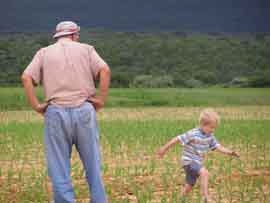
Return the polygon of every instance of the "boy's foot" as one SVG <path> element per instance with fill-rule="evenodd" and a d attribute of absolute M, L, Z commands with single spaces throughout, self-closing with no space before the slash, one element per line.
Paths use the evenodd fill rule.
<path fill-rule="evenodd" d="M 203 203 L 210 203 L 210 199 L 206 197 L 203 198 Z"/>
<path fill-rule="evenodd" d="M 182 197 L 180 203 L 187 203 L 187 198 L 186 197 Z"/>

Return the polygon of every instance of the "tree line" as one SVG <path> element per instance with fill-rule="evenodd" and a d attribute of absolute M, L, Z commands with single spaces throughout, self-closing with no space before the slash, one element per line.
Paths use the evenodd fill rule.
<path fill-rule="evenodd" d="M 164 87 L 202 87 L 213 86 L 236 87 L 270 87 L 270 33 L 244 34 L 233 35 L 218 33 L 210 33 L 206 34 L 179 32 L 169 33 L 156 33 L 114 32 L 98 30 L 87 30 L 81 33 L 81 41 L 93 45 L 101 56 L 105 59 L 112 69 L 112 87 L 147 87 L 151 88 Z M 20 85 L 20 75 L 31 60 L 35 52 L 42 47 L 47 46 L 53 42 L 49 33 L 6 33 L 0 35 L 0 82 L 1 86 Z"/>

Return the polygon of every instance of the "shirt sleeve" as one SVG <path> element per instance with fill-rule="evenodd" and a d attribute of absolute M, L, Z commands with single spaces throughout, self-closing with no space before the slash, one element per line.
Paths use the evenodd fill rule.
<path fill-rule="evenodd" d="M 91 47 L 90 54 L 90 66 L 91 70 L 94 75 L 95 79 L 97 77 L 100 70 L 105 66 L 107 66 L 107 64 L 99 55 L 96 51 L 94 47 Z"/>
<path fill-rule="evenodd" d="M 178 136 L 179 141 L 183 144 L 181 145 L 186 145 L 187 144 L 192 140 L 194 136 L 192 132 L 190 131 L 187 132 L 183 134 L 179 135 Z"/>
<path fill-rule="evenodd" d="M 31 62 L 24 71 L 24 73 L 30 76 L 32 76 L 31 77 L 36 85 L 41 83 L 42 77 L 42 54 L 40 49 L 35 55 L 32 60 Z"/>
<path fill-rule="evenodd" d="M 220 145 L 216 138 L 215 139 L 214 135 L 210 142 L 209 147 L 211 150 L 214 150 Z"/>

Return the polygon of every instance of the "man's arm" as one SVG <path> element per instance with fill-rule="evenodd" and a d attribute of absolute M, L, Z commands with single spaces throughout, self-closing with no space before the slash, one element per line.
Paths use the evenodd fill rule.
<path fill-rule="evenodd" d="M 217 151 L 227 155 L 238 157 L 239 157 L 239 154 L 236 152 L 228 149 L 221 145 L 218 145 L 216 149 Z"/>
<path fill-rule="evenodd" d="M 105 66 L 105 67 L 101 69 L 99 74 L 100 76 L 100 81 L 99 92 L 100 90 L 99 94 L 100 98 L 105 102 L 106 102 L 108 94 L 108 90 L 110 85 L 111 76 L 111 72 L 109 67 L 107 66 Z"/>
<path fill-rule="evenodd" d="M 99 95 L 95 97 L 93 97 L 89 99 L 93 104 L 95 107 L 96 111 L 100 110 L 105 104 L 105 103 L 107 99 L 109 87 L 110 86 L 111 74 L 110 68 L 106 65 L 107 66 L 102 67 L 99 72 L 98 74 L 100 82 L 99 87 Z"/>
<path fill-rule="evenodd" d="M 35 111 L 39 113 L 44 114 L 45 111 L 48 105 L 48 103 L 46 103 L 40 104 L 35 94 L 33 81 L 32 77 L 24 73 L 23 73 L 21 77 L 25 92 L 27 98 L 31 106 Z"/>
<path fill-rule="evenodd" d="M 157 156 L 160 158 L 162 158 L 168 150 L 172 147 L 177 143 L 180 142 L 179 138 L 177 137 L 179 136 L 175 137 L 168 142 L 162 147 L 157 151 Z"/>

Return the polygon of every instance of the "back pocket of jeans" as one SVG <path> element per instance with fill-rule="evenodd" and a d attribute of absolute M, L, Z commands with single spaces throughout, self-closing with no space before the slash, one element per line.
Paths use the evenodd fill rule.
<path fill-rule="evenodd" d="M 80 110 L 80 116 L 79 114 L 80 120 L 83 126 L 88 127 L 90 127 L 91 123 L 91 114 L 90 109 L 84 109 Z"/>
<path fill-rule="evenodd" d="M 54 135 L 54 136 L 58 135 L 60 131 L 61 121 L 60 115 L 56 112 L 46 112 L 45 118 L 45 122 L 46 128 L 47 128 L 50 135 Z"/>

